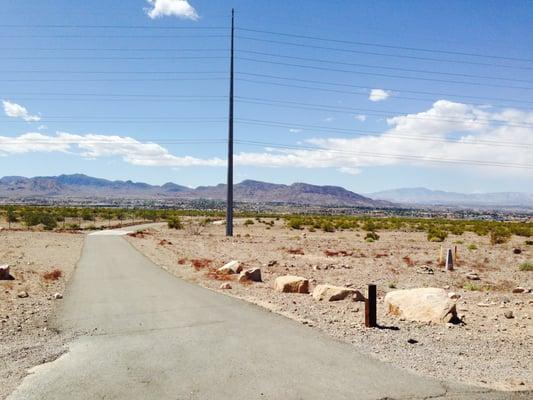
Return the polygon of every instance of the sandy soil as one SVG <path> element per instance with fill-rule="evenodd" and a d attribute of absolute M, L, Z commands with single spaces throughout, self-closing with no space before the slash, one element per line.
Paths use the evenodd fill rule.
<path fill-rule="evenodd" d="M 0 399 L 6 398 L 26 374 L 28 369 L 36 365 L 54 360 L 66 350 L 65 344 L 72 338 L 48 329 L 48 321 L 56 304 L 63 300 L 53 298 L 56 293 L 62 294 L 66 283 L 69 278 L 80 255 L 84 238 L 82 234 L 31 232 L 20 232 L 0 230 L 0 265 L 9 263 L 13 280 L 0 280 Z M 53 275 L 45 275 L 55 270 L 61 271 L 61 276 Z M 24 290 L 29 297 L 21 298 L 17 295 Z"/>
<path fill-rule="evenodd" d="M 533 389 L 533 321 L 533 293 L 515 294 L 511 290 L 517 286 L 533 288 L 533 272 L 519 271 L 518 264 L 533 259 L 533 247 L 525 245 L 525 238 L 515 237 L 507 244 L 491 246 L 488 238 L 469 233 L 459 236 L 450 235 L 442 245 L 446 248 L 458 247 L 459 264 L 454 272 L 446 272 L 438 265 L 441 243 L 428 243 L 425 233 L 407 232 L 379 232 L 381 239 L 371 244 L 364 241 L 364 232 L 347 231 L 331 233 L 289 230 L 280 219 L 271 228 L 259 222 L 247 227 L 237 220 L 234 239 L 224 237 L 225 226 L 209 225 L 199 233 L 188 230 L 171 230 L 164 226 L 147 230 L 146 234 L 127 238 L 133 245 L 157 264 L 177 276 L 266 307 L 352 344 L 359 350 L 401 367 L 442 379 L 456 380 L 504 390 L 520 390 Z M 441 287 L 459 294 L 458 310 L 465 324 L 430 325 L 400 320 L 385 313 L 382 296 L 395 287 L 399 289 L 419 287 Z M 311 291 L 316 284 L 349 285 L 366 293 L 366 284 L 373 282 L 378 285 L 378 319 L 380 324 L 391 329 L 368 329 L 364 327 L 364 303 L 351 301 L 317 302 L 310 295 L 277 293 L 272 288 L 275 277 L 286 274 L 297 275 L 310 279 Z M 230 290 L 220 290 L 221 281 L 214 279 L 209 270 L 236 258 L 248 267 L 261 267 L 264 283 L 240 284 L 233 275 Z M 470 282 L 464 275 L 475 270 L 482 279 Z M 326 251 L 347 251 L 351 255 L 326 256 Z M 192 265 L 194 258 L 210 261 L 197 263 L 197 270 Z M 508 319 L 503 314 L 511 309 L 515 318 Z M 424 266 L 431 268 L 434 274 L 421 273 Z M 303 255 L 291 254 L 291 250 L 301 249 Z M 467 250 L 470 244 L 476 244 L 477 250 Z M 514 254 L 514 248 L 521 248 L 521 254 Z M 408 339 L 414 339 L 418 343 L 410 344 Z"/>

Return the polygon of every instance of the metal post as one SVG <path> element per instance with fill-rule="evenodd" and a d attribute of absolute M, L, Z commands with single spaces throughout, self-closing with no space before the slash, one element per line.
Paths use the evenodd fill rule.
<path fill-rule="evenodd" d="M 452 250 L 450 249 L 448 249 L 447 255 L 446 259 L 445 270 L 449 271 L 453 271 L 454 270 L 453 259 Z"/>
<path fill-rule="evenodd" d="M 368 284 L 368 295 L 365 301 L 365 326 L 370 328 L 377 327 L 377 292 L 375 284 Z"/>
<path fill-rule="evenodd" d="M 231 58 L 230 63 L 230 83 L 229 106 L 228 149 L 227 193 L 227 203 L 226 226 L 226 236 L 233 236 L 233 107 L 234 99 L 233 101 L 234 93 L 234 11 L 232 8 L 231 29 L 231 47 L 230 54 Z"/>

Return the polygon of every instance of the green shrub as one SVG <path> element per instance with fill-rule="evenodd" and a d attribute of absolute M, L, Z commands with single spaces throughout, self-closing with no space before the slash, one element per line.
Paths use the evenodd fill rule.
<path fill-rule="evenodd" d="M 526 240 L 525 243 L 525 245 L 533 245 L 533 240 Z"/>
<path fill-rule="evenodd" d="M 372 232 L 367 232 L 364 239 L 368 242 L 371 242 L 379 240 L 380 236 L 375 232 L 371 231 Z"/>
<path fill-rule="evenodd" d="M 52 230 L 56 228 L 57 226 L 57 221 L 55 217 L 51 214 L 46 213 L 41 216 L 41 222 L 43 225 L 45 230 Z"/>
<path fill-rule="evenodd" d="M 505 229 L 497 229 L 499 230 L 494 230 L 490 232 L 490 242 L 492 245 L 501 244 L 505 243 L 509 241 L 511 237 L 511 232 Z"/>
<path fill-rule="evenodd" d="M 533 262 L 531 261 L 527 261 L 519 265 L 519 270 L 522 271 L 533 271 Z"/>
<path fill-rule="evenodd" d="M 335 227 L 330 221 L 326 221 L 322 223 L 321 228 L 324 232 L 335 232 Z"/>
<path fill-rule="evenodd" d="M 255 222 L 251 219 L 247 219 L 244 223 L 245 226 L 253 225 L 254 223 Z"/>
<path fill-rule="evenodd" d="M 469 244 L 467 247 L 467 249 L 473 251 L 473 250 L 477 250 L 477 246 L 474 244 Z"/>
<path fill-rule="evenodd" d="M 435 227 L 431 227 L 428 232 L 427 236 L 427 240 L 431 242 L 442 242 L 447 238 L 448 234 L 447 232 L 441 229 Z"/>
<path fill-rule="evenodd" d="M 292 217 L 294 218 L 289 218 L 287 221 L 287 225 L 292 229 L 298 229 L 298 230 L 302 229 L 303 222 L 301 218 L 297 217 Z"/>
<path fill-rule="evenodd" d="M 169 218 L 167 221 L 168 227 L 171 229 L 175 229 L 179 230 L 183 229 L 183 225 L 180 218 L 177 216 L 176 216 Z"/>
<path fill-rule="evenodd" d="M 482 287 L 476 284 L 471 282 L 468 282 L 464 284 L 463 288 L 464 290 L 473 291 L 481 291 L 482 289 Z"/>

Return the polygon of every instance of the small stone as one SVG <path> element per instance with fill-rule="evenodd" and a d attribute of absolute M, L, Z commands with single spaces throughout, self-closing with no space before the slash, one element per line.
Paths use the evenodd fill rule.
<path fill-rule="evenodd" d="M 232 287 L 230 283 L 229 282 L 225 282 L 220 285 L 220 289 L 226 290 L 228 289 L 232 289 Z"/>
<path fill-rule="evenodd" d="M 457 300 L 462 296 L 454 292 L 449 292 L 448 295 L 449 298 L 455 300 Z"/>
<path fill-rule="evenodd" d="M 268 266 L 270 267 L 275 266 L 279 263 L 275 260 L 270 260 L 272 261 L 269 261 Z"/>
<path fill-rule="evenodd" d="M 26 291 L 22 291 L 18 293 L 17 296 L 17 297 L 21 298 L 25 298 L 29 297 L 29 295 Z"/>
<path fill-rule="evenodd" d="M 523 287 L 517 287 L 512 290 L 512 293 L 518 294 L 522 293 L 526 293 L 530 291 L 529 290 Z"/>
<path fill-rule="evenodd" d="M 467 274 L 466 277 L 469 280 L 480 280 L 480 278 L 478 274 L 474 272 L 471 272 Z"/>
<path fill-rule="evenodd" d="M 327 285 L 318 285 L 314 290 L 312 295 L 315 300 L 320 301 L 324 300 L 329 301 L 334 301 L 343 300 L 349 297 L 353 298 L 356 301 L 364 301 L 364 297 L 362 293 L 352 288 L 334 286 L 325 284 Z"/>
<path fill-rule="evenodd" d="M 505 318 L 509 319 L 513 319 L 514 317 L 513 311 L 509 310 L 504 313 Z"/>
<path fill-rule="evenodd" d="M 406 341 L 410 344 L 414 344 L 418 343 L 418 341 L 414 339 L 411 338 Z"/>
<path fill-rule="evenodd" d="M 55 293 L 53 296 L 53 298 L 56 300 L 64 298 L 62 297 L 64 296 L 60 293 Z"/>
<path fill-rule="evenodd" d="M 514 248 L 516 249 L 513 249 L 513 253 L 516 254 L 521 254 L 522 252 L 522 250 L 518 248 Z"/>

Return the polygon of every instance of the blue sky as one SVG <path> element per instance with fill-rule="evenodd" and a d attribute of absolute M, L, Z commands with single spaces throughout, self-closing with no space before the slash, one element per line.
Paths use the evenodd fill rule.
<path fill-rule="evenodd" d="M 533 31 L 531 27 L 532 3 L 528 1 L 290 1 L 136 0 L 126 1 L 3 0 L 0 20 L 2 59 L 0 85 L 0 174 L 29 176 L 80 173 L 112 179 L 129 179 L 159 184 L 171 181 L 191 187 L 225 182 L 228 93 L 228 28 L 231 7 L 236 9 L 235 180 L 253 179 L 281 183 L 303 182 L 338 185 L 363 193 L 391 188 L 420 186 L 464 192 L 533 190 Z"/>

